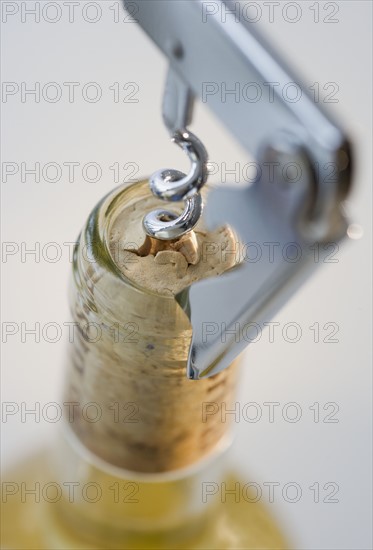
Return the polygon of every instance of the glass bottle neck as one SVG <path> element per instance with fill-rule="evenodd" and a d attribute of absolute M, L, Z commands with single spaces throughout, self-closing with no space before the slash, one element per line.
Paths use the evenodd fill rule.
<path fill-rule="evenodd" d="M 227 454 L 230 444 L 228 440 L 221 441 L 216 449 L 208 456 L 187 468 L 158 474 L 141 474 L 114 467 L 95 456 L 83 446 L 69 426 L 65 424 L 54 457 L 59 484 L 63 489 L 63 497 L 55 510 L 56 514 L 54 520 L 60 527 L 53 530 L 54 536 L 65 529 L 71 529 L 79 536 L 93 544 L 102 544 L 110 542 L 109 548 L 123 548 L 123 544 L 132 548 L 152 548 L 152 541 L 159 546 L 163 538 L 167 544 L 184 542 L 197 535 L 215 509 L 214 500 L 206 497 L 224 478 Z"/>

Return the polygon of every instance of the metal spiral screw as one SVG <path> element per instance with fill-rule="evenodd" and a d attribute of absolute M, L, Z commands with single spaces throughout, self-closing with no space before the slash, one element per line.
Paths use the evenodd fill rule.
<path fill-rule="evenodd" d="M 206 181 L 208 176 L 208 169 L 207 165 L 208 159 L 207 152 L 201 141 L 192 133 L 185 129 L 174 133 L 172 140 L 186 152 L 191 162 L 191 170 L 187 175 L 177 170 L 171 169 L 160 169 L 152 175 L 149 182 L 151 190 L 156 197 L 166 201 L 185 201 L 185 208 L 180 215 L 168 210 L 158 209 L 151 212 L 144 217 L 143 222 L 144 229 L 148 236 L 162 240 L 170 240 L 177 239 L 194 228 L 202 213 L 203 205 L 202 198 L 199 192 Z"/>

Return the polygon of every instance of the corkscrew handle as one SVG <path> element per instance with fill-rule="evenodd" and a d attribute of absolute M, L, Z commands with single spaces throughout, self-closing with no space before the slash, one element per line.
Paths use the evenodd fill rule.
<path fill-rule="evenodd" d="M 273 262 L 270 254 L 256 262 L 246 261 L 231 273 L 194 284 L 176 298 L 190 317 L 193 330 L 188 366 L 188 376 L 193 379 L 209 376 L 225 368 L 252 339 L 257 323 L 268 321 L 317 266 L 312 260 L 312 246 L 320 242 L 327 251 L 326 243 L 340 241 L 346 234 L 347 222 L 340 207 L 351 187 L 352 164 L 350 146 L 342 130 L 312 99 L 286 65 L 260 35 L 255 24 L 236 16 L 240 3 L 229 0 L 202 1 L 139 0 L 135 2 L 124 0 L 124 5 L 137 5 L 136 20 L 168 58 L 171 68 L 183 84 L 185 92 L 205 102 L 255 160 L 258 167 L 256 181 L 248 187 L 218 189 L 210 193 L 204 216 L 209 227 L 229 223 L 237 230 L 243 246 L 254 242 L 261 251 L 270 243 L 283 248 L 292 244 L 299 258 L 292 262 L 278 254 Z M 244 90 L 251 85 L 270 90 L 271 102 L 262 94 L 257 101 L 223 101 L 220 89 Z M 182 109 L 175 108 L 181 89 L 174 86 L 168 89 L 168 115 L 164 118 L 169 128 L 188 117 L 187 100 Z M 289 101 L 281 92 L 288 83 L 295 83 L 300 91 L 298 101 Z M 207 333 L 205 329 L 209 322 L 211 330 Z"/>

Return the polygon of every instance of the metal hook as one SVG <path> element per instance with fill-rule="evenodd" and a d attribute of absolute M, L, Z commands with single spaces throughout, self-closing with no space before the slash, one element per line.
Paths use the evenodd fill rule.
<path fill-rule="evenodd" d="M 201 216 L 203 207 L 202 198 L 199 192 L 207 180 L 208 170 L 207 163 L 208 159 L 207 152 L 201 141 L 191 132 L 186 130 L 175 133 L 172 140 L 186 152 L 192 164 L 191 169 L 188 175 L 173 169 L 162 169 L 154 173 L 150 178 L 149 184 L 154 195 L 163 200 L 175 202 L 185 200 L 185 209 L 179 216 L 171 211 L 161 209 L 151 212 L 144 217 L 143 226 L 147 234 L 152 237 L 163 240 L 175 239 L 192 230 Z"/>
<path fill-rule="evenodd" d="M 163 102 L 163 119 L 170 133 L 172 141 L 184 150 L 191 162 L 191 169 L 188 175 L 173 169 L 160 169 L 152 175 L 149 182 L 151 190 L 156 197 L 166 201 L 185 201 L 185 210 L 179 215 L 171 211 L 161 209 L 148 213 L 143 220 L 143 227 L 148 236 L 162 240 L 170 240 L 179 238 L 184 234 L 192 230 L 198 221 L 202 213 L 203 205 L 199 191 L 206 181 L 208 176 L 208 157 L 206 149 L 200 140 L 186 128 L 191 123 L 193 102 L 193 95 L 187 85 L 171 68 L 167 76 L 166 84 Z"/>

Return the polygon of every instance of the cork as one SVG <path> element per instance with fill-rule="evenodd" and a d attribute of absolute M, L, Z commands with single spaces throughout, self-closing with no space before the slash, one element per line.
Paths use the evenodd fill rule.
<path fill-rule="evenodd" d="M 84 445 L 98 457 L 117 467 L 141 473 L 161 473 L 188 467 L 217 449 L 229 430 L 229 423 L 222 414 L 222 407 L 233 409 L 237 370 L 236 364 L 210 378 L 191 382 L 186 376 L 186 366 L 192 331 L 188 318 L 174 298 L 175 294 L 199 280 L 219 275 L 236 265 L 235 255 L 226 252 L 235 248 L 236 236 L 227 226 L 209 232 L 200 221 L 193 233 L 181 242 L 159 247 L 145 238 L 141 220 L 146 212 L 159 207 L 159 200 L 151 196 L 144 186 L 129 197 L 111 199 L 110 224 L 102 213 L 103 205 L 96 213 L 95 223 L 90 220 L 82 234 L 77 253 L 77 265 L 71 293 L 71 311 L 78 328 L 71 349 L 65 396 L 67 401 L 75 403 L 74 414 L 68 421 L 69 426 Z M 90 246 L 89 228 L 101 223 L 107 223 L 104 239 L 109 261 L 101 262 L 101 248 L 91 253 L 97 255 L 97 262 L 82 262 L 82 250 Z"/>

